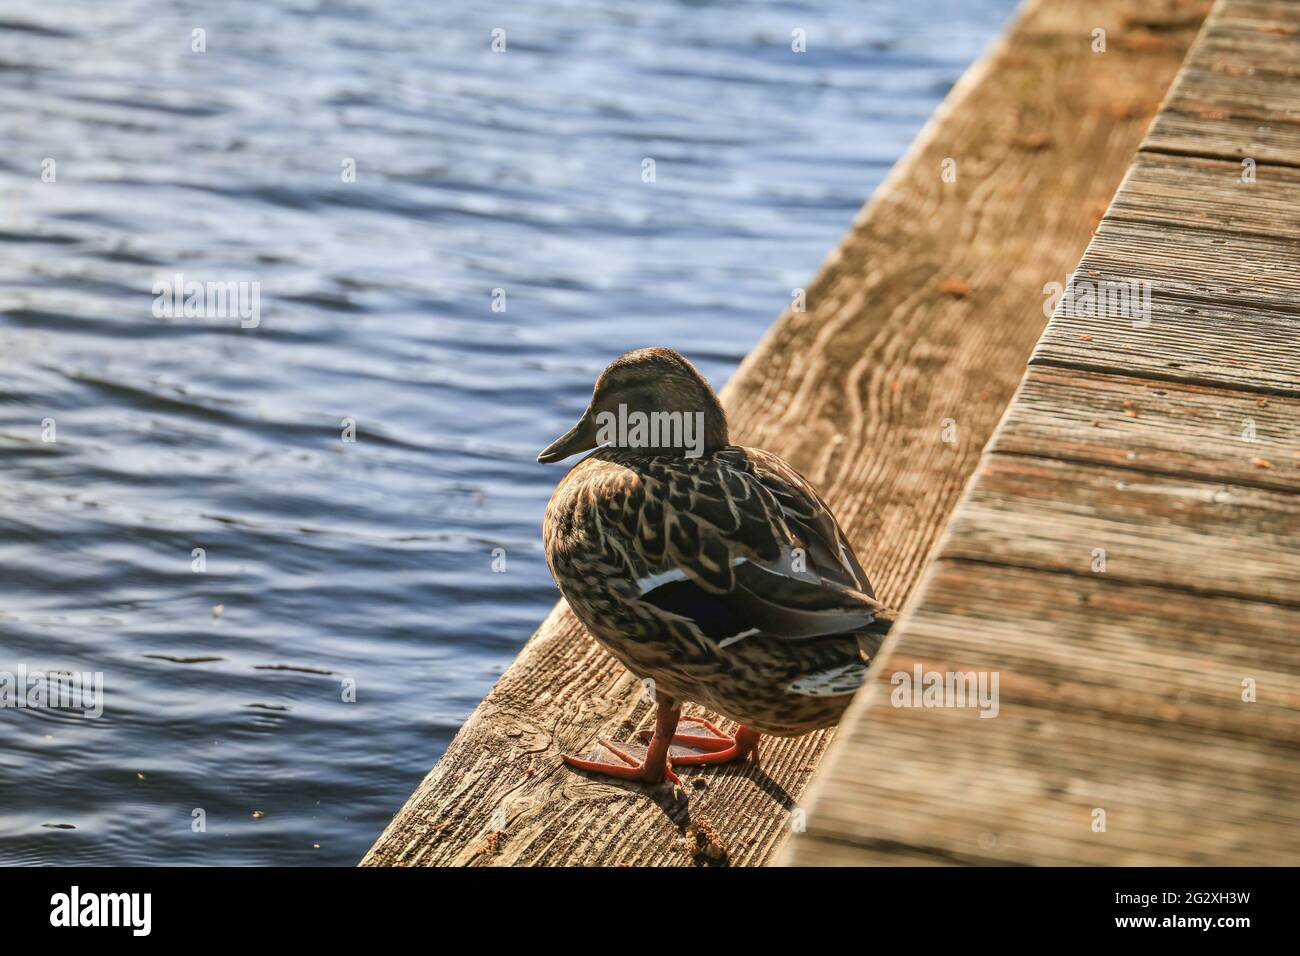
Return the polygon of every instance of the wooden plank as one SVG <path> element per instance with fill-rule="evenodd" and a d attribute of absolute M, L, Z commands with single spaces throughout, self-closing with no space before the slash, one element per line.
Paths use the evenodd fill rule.
<path fill-rule="evenodd" d="M 1293 268 L 1300 259 L 1300 244 L 1293 240 L 1196 228 L 1183 228 L 1156 222 L 1134 222 L 1112 219 L 1102 221 L 1096 238 L 1080 262 L 1080 271 L 1098 270 L 1105 274 L 1125 275 L 1151 283 L 1161 295 L 1193 303 L 1212 304 L 1235 308 L 1239 313 L 1270 309 L 1300 317 L 1300 274 Z"/>
<path fill-rule="evenodd" d="M 1162 475 L 1211 478 L 1227 483 L 1291 492 L 1300 491 L 1300 400 L 1252 395 L 1201 386 L 1041 366 L 1029 369 L 1016 402 L 1009 409 L 992 447 L 1004 453 L 1120 467 Z"/>
<path fill-rule="evenodd" d="M 1080 468 L 1073 462 L 992 454 L 985 462 L 967 500 L 953 518 L 943 555 L 1090 575 L 1097 549 L 1105 552 L 1105 574 L 1115 578 L 1213 594 L 1230 593 L 1300 606 L 1300 510 L 1295 495 L 1248 486 L 1180 478 L 1110 467 Z"/>
<path fill-rule="evenodd" d="M 1183 728 L 1300 743 L 1300 609 L 1230 597 L 1205 597 L 1133 584 L 1111 573 L 1070 576 L 1017 568 L 992 569 L 1007 594 L 989 592 L 987 568 L 947 559 L 936 567 L 936 598 L 917 612 L 906 654 L 896 654 L 885 671 L 906 670 L 919 661 L 943 667 L 980 666 L 1002 671 L 1002 690 L 1017 703 L 1083 710 L 1128 721 L 1160 723 L 1175 718 Z M 1254 679 L 1260 692 L 1257 702 L 1244 707 L 1241 682 L 1246 675 Z"/>
<path fill-rule="evenodd" d="M 1118 220 L 1191 228 L 1300 241 L 1300 210 L 1291 199 L 1300 189 L 1300 170 L 1287 167 L 1264 167 L 1255 169 L 1253 182 L 1242 179 L 1246 172 L 1240 164 L 1227 160 L 1175 158 L 1160 154 L 1139 153 L 1103 221 Z"/>
<path fill-rule="evenodd" d="M 1240 166 L 1226 161 L 1139 154 L 1071 280 L 1075 286 L 1138 282 L 1150 290 L 1150 315 L 1084 307 L 1058 309 L 1030 362 L 1141 374 L 1165 380 L 1198 382 L 1286 395 L 1300 395 L 1300 209 L 1300 170 L 1261 168 L 1254 183 L 1242 182 Z"/>
<path fill-rule="evenodd" d="M 879 742 L 879 756 L 839 768 L 852 799 L 837 790 L 817 798 L 807 810 L 808 835 L 856 841 L 840 849 L 837 865 L 892 865 L 900 850 L 910 859 L 923 849 L 952 862 L 979 865 L 1232 865 L 1293 865 L 1300 847 L 1288 806 L 1300 798 L 1297 748 L 1269 742 L 1245 742 L 1234 748 L 1205 746 L 1205 733 L 1181 731 L 1173 721 L 1153 727 L 1048 706 L 1008 705 L 997 719 L 974 724 L 975 715 L 957 710 L 881 709 L 874 738 L 859 737 L 857 727 L 842 731 L 862 751 Z M 819 862 L 797 834 L 780 862 L 801 865 Z M 1105 833 L 1091 830 L 1097 810 L 1104 811 Z"/>
<path fill-rule="evenodd" d="M 1030 362 L 1144 375 L 1165 380 L 1197 382 L 1284 395 L 1300 395 L 1300 243 L 1286 228 L 1300 217 L 1294 198 L 1300 191 L 1300 177 L 1290 172 L 1269 171 L 1263 183 L 1227 186 L 1203 160 L 1181 157 L 1139 158 L 1070 280 L 1074 288 L 1135 284 L 1150 291 L 1149 313 L 1101 307 L 1063 298 Z M 1208 221 L 1186 223 L 1198 195 Z"/>
<path fill-rule="evenodd" d="M 1250 3 L 1233 0 L 1216 20 L 1216 32 L 1200 37 L 1174 88 L 1143 143 L 1144 150 L 1233 159 L 1252 157 L 1256 162 L 1300 166 L 1300 7 L 1286 0 Z"/>
<path fill-rule="evenodd" d="M 1149 325 L 1135 328 L 1134 319 L 1120 315 L 1077 315 L 1058 310 L 1032 355 L 1031 363 L 1139 375 L 1154 380 L 1197 383 L 1282 396 L 1300 396 L 1300 351 L 1294 346 L 1299 327 L 1295 314 L 1257 307 L 1226 306 L 1199 300 L 1191 302 L 1153 293 Z M 1094 281 L 1111 278 L 1122 281 L 1129 277 L 1122 272 L 1088 268 L 1081 273 Z"/>
<path fill-rule="evenodd" d="M 1112 37 L 1125 38 L 1124 20 L 1140 3 L 1029 2 L 1005 38 L 967 73 L 807 288 L 807 312 L 783 314 L 723 394 L 737 439 L 781 454 L 818 484 L 844 523 L 882 599 L 898 606 L 905 600 L 1016 384 L 1042 323 L 1042 277 L 1067 274 L 1104 209 L 1192 37 L 1192 24 L 1168 31 L 1159 45 L 1119 43 L 1105 58 L 1091 53 L 1086 39 L 1097 22 L 1113 24 Z M 366 857 L 365 864 L 691 863 L 684 835 L 690 819 L 711 818 L 722 833 L 731 864 L 765 862 L 789 826 L 789 816 L 829 735 L 769 742 L 762 769 L 727 767 L 695 773 L 679 798 L 590 778 L 559 766 L 559 752 L 581 750 L 597 736 L 626 737 L 649 713 L 633 680 L 593 645 L 570 615 L 557 608 L 478 709 Z M 961 418 L 956 442 L 940 441 L 945 419 Z M 956 160 L 956 182 L 943 180 L 944 160 Z"/>
<path fill-rule="evenodd" d="M 1193 115 L 1174 113 L 1165 114 L 1154 126 L 1147 142 L 1152 150 L 1176 154 L 1233 158 L 1254 158 L 1257 162 L 1300 167 L 1300 127 L 1289 124 L 1269 124 L 1253 119 L 1222 116 L 1217 112 L 1208 109 Z"/>
<path fill-rule="evenodd" d="M 870 683 L 855 701 L 805 803 L 807 826 L 779 856 L 785 863 L 888 863 L 930 856 L 947 862 L 1041 864 L 1293 864 L 1300 855 L 1300 503 L 1297 493 L 1296 244 L 1286 228 L 1300 216 L 1300 195 L 1290 170 L 1267 170 L 1276 177 L 1262 192 L 1229 188 L 1218 174 L 1231 167 L 1186 156 L 1140 156 L 1074 276 L 1078 279 L 1139 278 L 1155 286 L 1149 324 L 1099 310 L 1057 309 L 1031 366 L 915 597 L 884 647 Z M 1197 57 L 1239 41 L 1237 66 L 1277 69 L 1251 59 L 1277 53 L 1269 29 L 1295 9 L 1247 0 L 1219 0 L 1166 108 L 1175 111 L 1195 96 L 1240 96 L 1240 83 L 1203 87 Z M 895 707 L 893 680 L 915 668 L 999 676 L 997 717 L 985 720 L 974 707 Z M 1246 417 L 1270 435 L 1264 445 L 1240 441 Z M 1218 135 L 1217 119 L 1199 117 L 1198 131 Z M 1232 143 L 1248 138 L 1238 123 Z"/>
<path fill-rule="evenodd" d="M 1126 583 L 1109 574 L 1079 577 L 942 560 L 934 564 L 923 591 L 927 601 L 906 620 L 906 632 L 860 703 L 871 720 L 846 720 L 806 809 L 807 834 L 791 839 L 783 863 L 821 863 L 829 841 L 837 864 L 882 864 L 929 854 L 937 860 L 982 864 L 1254 864 L 1294 863 L 1300 848 L 1295 812 L 1300 790 L 1300 610 L 1228 597 L 1205 597 Z M 996 719 L 983 719 L 971 708 L 893 708 L 891 678 L 920 662 L 926 670 L 999 672 L 1000 706 Z M 1258 700 L 1249 704 L 1241 698 L 1244 678 L 1254 679 Z M 1094 808 L 1106 810 L 1106 833 L 1092 831 Z"/>

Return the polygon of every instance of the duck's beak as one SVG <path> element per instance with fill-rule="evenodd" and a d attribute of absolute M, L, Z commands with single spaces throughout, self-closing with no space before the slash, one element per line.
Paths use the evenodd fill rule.
<path fill-rule="evenodd" d="M 575 454 L 597 447 L 596 430 L 594 423 L 594 418 L 589 407 L 579 421 L 566 433 L 551 444 L 538 455 L 537 462 L 545 464 L 556 462 Z"/>

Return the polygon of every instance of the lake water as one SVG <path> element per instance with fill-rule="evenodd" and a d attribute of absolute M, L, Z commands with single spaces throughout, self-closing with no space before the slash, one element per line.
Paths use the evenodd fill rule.
<path fill-rule="evenodd" d="M 103 674 L 103 716 L 40 707 L 0 709 L 0 864 L 355 864 L 557 598 L 539 546 L 540 515 L 562 468 L 537 466 L 534 455 L 577 418 L 598 371 L 621 351 L 651 344 L 680 348 L 720 387 L 838 238 L 952 84 L 1012 14 L 1011 0 L 792 3 L 556 2 L 7 3 L 0 14 L 0 639 L 0 672 L 55 670 Z M 168 315 L 154 288 L 180 282 L 244 282 L 246 314 Z M 805 31 L 807 53 L 791 51 L 793 30 Z"/>

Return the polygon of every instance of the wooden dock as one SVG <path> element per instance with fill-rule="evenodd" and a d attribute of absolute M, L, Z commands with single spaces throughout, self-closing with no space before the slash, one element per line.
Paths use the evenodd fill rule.
<path fill-rule="evenodd" d="M 846 528 L 881 599 L 905 606 L 1017 386 L 1045 323 L 1043 284 L 1070 275 L 1130 162 L 1207 9 L 1205 3 L 1162 4 L 1157 16 L 1141 1 L 1039 0 L 1026 4 L 1007 34 L 968 72 L 868 204 L 807 289 L 807 312 L 783 314 L 723 393 L 736 440 L 780 453 L 818 484 Z M 882 722 L 872 693 L 856 702 L 846 741 L 816 803 L 805 810 L 804 792 L 831 734 L 767 742 L 761 771 L 748 764 L 691 771 L 681 792 L 625 786 L 564 768 L 557 755 L 584 750 L 596 737 L 624 738 L 647 723 L 650 710 L 632 676 L 595 645 L 561 604 L 547 619 L 365 857 L 365 865 L 764 863 L 806 817 L 808 831 L 791 849 L 796 861 L 850 855 L 887 842 L 872 825 L 906 834 L 890 861 L 939 859 L 913 825 L 927 806 L 960 800 L 962 783 L 986 795 L 1021 785 L 1021 778 L 954 778 L 934 759 L 902 751 L 940 723 L 917 718 L 913 734 L 880 751 L 870 790 L 859 789 Z M 1008 570 L 983 553 L 944 560 L 929 575 L 924 598 L 983 608 L 980 628 L 965 624 L 954 635 L 1027 655 L 1002 686 L 1011 715 L 988 721 L 1021 753 L 1040 753 L 1049 717 L 1028 731 L 1013 674 L 1027 673 L 1039 708 L 1051 708 L 1074 657 L 1038 647 L 1057 604 L 1075 621 L 1087 608 L 1074 597 L 1074 557 L 1056 540 L 1089 519 L 1070 508 L 1066 493 L 1085 493 L 1100 523 L 1122 500 L 1129 529 L 1111 562 L 1122 565 L 1144 538 L 1134 523 L 1148 499 L 1122 497 L 1107 481 L 1153 489 L 1193 481 L 1187 468 L 1205 454 L 1165 436 L 1171 473 L 1134 471 L 1123 444 L 1158 422 L 1154 400 L 1115 426 L 1060 444 L 1070 425 L 1065 396 L 1105 394 L 1116 409 L 1131 400 L 1107 369 L 1107 348 L 1128 355 L 1122 331 L 1094 337 L 1095 370 L 1066 365 L 1036 367 L 1034 388 L 1049 389 L 1061 378 L 1057 415 L 1039 415 L 1021 430 L 1027 450 L 1002 453 L 980 517 L 996 529 L 1018 495 L 1031 494 L 1048 522 L 1007 528 L 1024 569 Z M 1268 526 L 1288 489 L 1275 486 L 1295 463 L 1279 461 L 1268 475 L 1251 465 L 1240 503 L 1219 511 L 1195 497 L 1166 502 L 1173 518 L 1187 508 Z M 1238 260 L 1236 313 L 1216 312 L 1198 298 L 1205 320 L 1227 323 L 1248 313 L 1262 343 L 1294 307 L 1274 301 L 1260 313 L 1247 268 Z M 990 604 L 989 585 L 970 576 L 986 564 L 1005 589 L 1010 574 L 1054 581 L 1060 601 L 1043 610 L 1044 589 L 1014 589 L 1022 603 Z M 1271 576 L 1252 573 L 1260 562 L 1223 569 L 1184 554 L 1179 561 L 1279 594 L 1287 568 L 1274 562 Z M 1134 587 L 1161 594 L 1183 538 L 1144 554 L 1162 568 Z M 1170 289 L 1158 295 L 1157 331 L 1197 327 Z M 911 651 L 907 636 L 923 617 L 914 612 L 904 620 L 897 651 L 932 660 L 970 660 L 960 643 L 953 655 Z M 1185 338 L 1159 347 L 1193 369 L 1216 358 Z M 1200 216 L 1198 209 L 1137 194 L 1130 201 L 1168 218 Z M 1276 339 L 1270 349 L 1240 356 L 1273 370 L 1268 400 L 1281 402 Z M 1147 607 L 1156 624 L 1193 611 L 1190 591 L 1183 585 L 1168 608 Z M 1265 437 L 1291 406 L 1254 407 L 1264 391 L 1246 398 Z M 1081 333 L 1065 327 L 1051 334 L 1035 354 L 1075 350 Z M 1097 477 L 1080 471 L 1091 447 L 1121 459 Z M 983 545 L 966 514 L 944 547 Z M 1206 256 L 1219 251 L 1207 222 L 1185 226 Z M 1026 557 L 1057 545 L 1062 568 L 1039 572 Z M 1182 638 L 1213 655 L 1213 633 L 1198 621 Z M 1097 692 L 1136 710 L 1135 687 L 1122 683 Z M 1137 219 L 1107 226 L 1137 230 L 1138 251 L 1159 231 Z M 1159 662 L 1175 652 L 1179 638 L 1151 633 Z M 1202 376 L 1186 386 L 1200 402 L 1214 401 L 1207 382 L 1231 383 Z M 1171 281 L 1200 286 L 1171 263 L 1150 266 Z M 1128 646 L 1120 632 L 1089 637 L 1087 647 Z M 949 572 L 971 587 L 935 590 L 936 574 Z M 1271 604 L 1225 596 L 1251 614 L 1268 614 Z M 1035 456 L 1042 446 L 1080 449 L 1070 459 Z M 1148 592 L 1099 593 L 1098 601 L 1123 604 Z M 1197 137 L 1172 123 L 1162 133 L 1170 142 Z M 1042 653 L 1057 663 L 1046 679 L 1032 662 Z M 1253 215 L 1279 229 L 1291 224 L 1260 208 Z M 1114 677 L 1093 668 L 1082 685 L 1103 684 Z M 1094 29 L 1105 29 L 1106 52 L 1093 52 Z M 980 833 L 1004 826 L 991 810 Z M 1086 584 L 1119 587 L 1119 569 L 1103 581 Z M 1227 142 L 1235 128 L 1225 119 L 1218 130 Z M 894 806 L 873 803 L 888 788 Z M 1145 257 L 1128 247 L 1120 262 Z M 1191 702 L 1211 693 L 1195 685 Z M 1144 163 L 1173 161 L 1153 152 Z M 1218 458 L 1232 457 L 1225 437 Z"/>
<path fill-rule="evenodd" d="M 1078 283 L 1142 283 L 1151 289 L 1150 308 L 1119 314 L 1062 303 L 1033 354 L 1028 371 L 870 685 L 855 700 L 809 798 L 806 832 L 795 835 L 779 858 L 789 864 L 1297 864 L 1300 847 L 1300 3 L 1219 0 L 1074 277 Z M 982 719 L 974 708 L 895 707 L 894 691 L 918 664 L 924 671 L 999 673 L 1000 705 L 997 719 Z"/>

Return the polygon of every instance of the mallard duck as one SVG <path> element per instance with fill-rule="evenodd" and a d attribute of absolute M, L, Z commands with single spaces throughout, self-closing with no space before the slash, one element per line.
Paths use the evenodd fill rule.
<path fill-rule="evenodd" d="M 562 478 L 545 511 L 543 535 L 548 566 L 564 598 L 590 634 L 649 687 L 658 710 L 648 743 L 601 740 L 591 754 L 562 757 L 571 766 L 644 783 L 679 782 L 673 767 L 757 757 L 760 735 L 794 736 L 835 725 L 862 679 L 894 615 L 876 600 L 870 584 L 835 518 L 810 483 L 775 454 L 730 444 L 725 413 L 711 386 L 690 362 L 670 348 L 647 348 L 623 354 L 605 369 L 579 422 L 537 456 L 542 464 L 594 449 Z M 681 716 L 681 704 L 693 701 L 741 725 L 730 735 L 703 718 Z"/>

